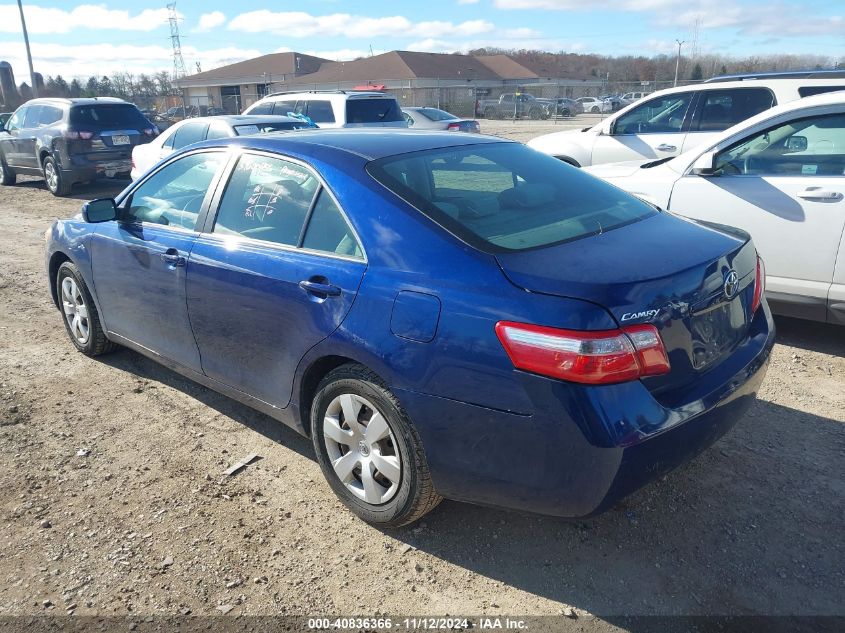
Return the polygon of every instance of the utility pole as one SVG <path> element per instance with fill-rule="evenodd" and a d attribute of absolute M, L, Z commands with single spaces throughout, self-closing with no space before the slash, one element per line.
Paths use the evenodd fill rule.
<path fill-rule="evenodd" d="M 34 98 L 38 97 L 38 88 L 36 84 L 33 64 L 28 36 L 22 4 L 22 0 L 16 0 L 19 8 L 22 29 L 24 38 L 25 46 L 28 62 L 30 77 L 32 95 Z"/>
<path fill-rule="evenodd" d="M 679 64 L 681 56 L 681 48 L 685 41 L 680 40 L 676 39 L 678 46 L 678 51 L 676 61 L 676 65 L 674 82 L 673 86 L 677 86 L 679 69 Z"/>

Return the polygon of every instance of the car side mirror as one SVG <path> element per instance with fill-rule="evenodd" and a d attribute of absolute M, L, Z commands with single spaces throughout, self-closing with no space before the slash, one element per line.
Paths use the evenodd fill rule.
<path fill-rule="evenodd" d="M 109 198 L 91 200 L 82 206 L 82 216 L 85 221 L 91 223 L 100 223 L 117 219 L 117 207 L 114 199 Z"/>
<path fill-rule="evenodd" d="M 808 147 L 808 142 L 807 137 L 803 136 L 792 136 L 787 139 L 786 145 L 787 151 L 799 152 L 806 151 Z"/>
<path fill-rule="evenodd" d="M 715 175 L 716 169 L 716 152 L 708 152 L 698 157 L 693 164 L 689 174 L 703 176 L 711 176 Z"/>

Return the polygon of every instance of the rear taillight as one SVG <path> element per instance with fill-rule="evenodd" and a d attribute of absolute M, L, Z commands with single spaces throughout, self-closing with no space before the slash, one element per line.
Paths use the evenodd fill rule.
<path fill-rule="evenodd" d="M 755 280 L 754 291 L 751 307 L 752 316 L 757 310 L 761 305 L 765 289 L 765 266 L 763 261 L 758 254 Z"/>
<path fill-rule="evenodd" d="M 458 123 L 449 123 L 447 127 L 447 131 L 460 131 L 460 124 Z"/>
<path fill-rule="evenodd" d="M 144 134 L 148 136 L 154 136 L 158 134 L 158 131 L 156 127 L 151 127 L 153 128 L 145 128 L 143 131 Z"/>
<path fill-rule="evenodd" d="M 621 329 L 598 331 L 578 331 L 503 321 L 496 323 L 496 333 L 515 368 L 569 381 L 588 384 L 606 384 L 635 380 L 643 376 L 666 374 L 671 368 L 664 347 L 656 327 L 646 324 L 626 327 Z"/>
<path fill-rule="evenodd" d="M 65 129 L 63 132 L 63 136 L 68 139 L 75 140 L 90 140 L 94 135 L 94 133 L 89 131 L 70 129 Z"/>

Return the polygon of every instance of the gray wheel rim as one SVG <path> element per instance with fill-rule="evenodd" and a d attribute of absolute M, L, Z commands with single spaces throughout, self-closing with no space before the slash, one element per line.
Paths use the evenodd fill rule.
<path fill-rule="evenodd" d="M 65 277 L 61 284 L 61 294 L 63 311 L 71 334 L 78 344 L 85 346 L 89 340 L 90 332 L 89 313 L 79 286 L 72 277 Z"/>
<path fill-rule="evenodd" d="M 57 189 L 58 183 L 58 175 L 52 162 L 49 161 L 44 164 L 45 180 L 49 188 L 54 191 Z"/>
<path fill-rule="evenodd" d="M 396 440 L 385 417 L 370 401 L 356 394 L 346 393 L 333 398 L 326 411 L 323 424 L 324 441 L 331 465 L 342 484 L 356 497 L 372 505 L 385 504 L 396 495 L 401 481 L 402 467 Z"/>

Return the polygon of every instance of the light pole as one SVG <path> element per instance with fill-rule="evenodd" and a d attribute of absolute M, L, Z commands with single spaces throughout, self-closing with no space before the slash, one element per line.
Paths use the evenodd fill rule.
<path fill-rule="evenodd" d="M 673 86 L 677 86 L 679 69 L 679 65 L 681 54 L 681 46 L 686 42 L 676 39 L 678 46 L 678 52 L 676 60 L 676 65 L 674 82 Z"/>
<path fill-rule="evenodd" d="M 28 62 L 30 77 L 32 95 L 34 98 L 38 96 L 38 90 L 35 79 L 35 75 L 33 65 L 25 19 L 21 0 L 16 0 L 19 8 L 21 22 L 25 45 Z"/>

